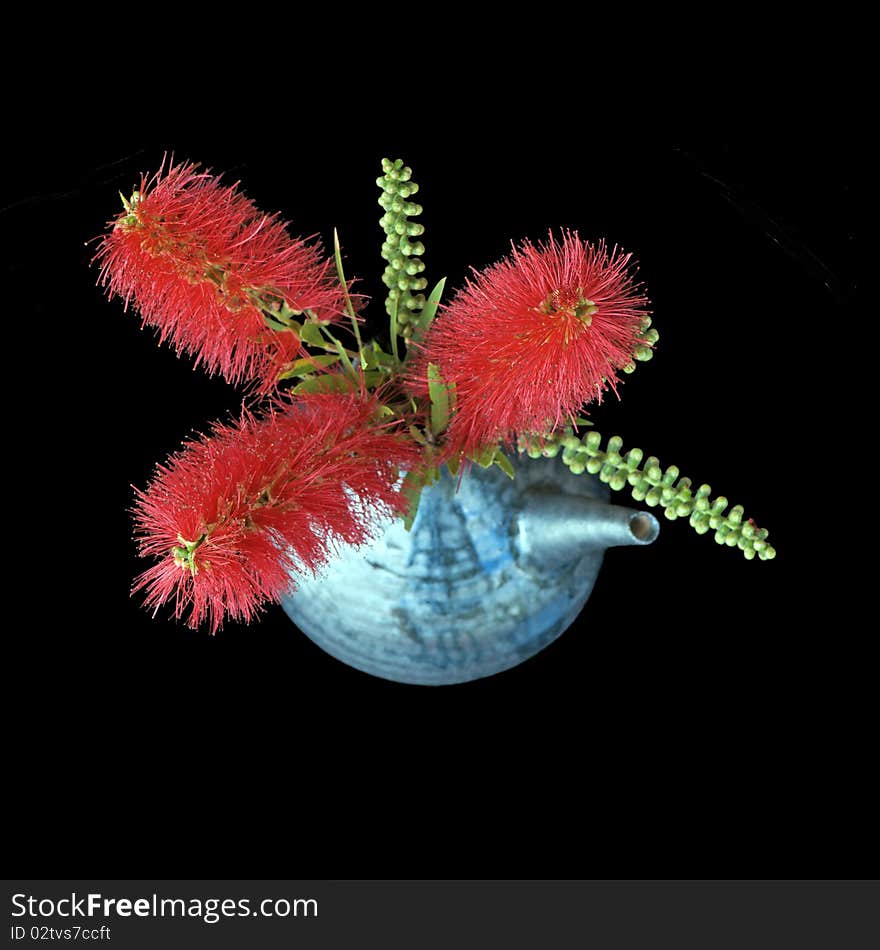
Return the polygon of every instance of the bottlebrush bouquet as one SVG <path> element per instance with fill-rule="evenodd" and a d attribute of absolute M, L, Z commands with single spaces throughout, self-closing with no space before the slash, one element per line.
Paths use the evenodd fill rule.
<path fill-rule="evenodd" d="M 156 560 L 134 583 L 154 610 L 167 603 L 194 628 L 205 621 L 214 633 L 226 617 L 247 621 L 290 590 L 298 573 L 318 571 L 343 545 L 362 545 L 395 516 L 412 524 L 423 488 L 438 480 L 442 466 L 465 479 L 471 466 L 498 466 L 512 478 L 511 453 L 560 458 L 573 474 L 588 473 L 689 525 L 752 558 L 773 559 L 766 532 L 723 498 L 634 447 L 625 452 L 620 437 L 604 440 L 580 414 L 650 357 L 659 338 L 628 253 L 584 241 L 573 230 L 550 234 L 542 243 L 513 245 L 510 256 L 473 276 L 448 304 L 442 304 L 443 279 L 425 296 L 421 211 L 409 167 L 386 159 L 379 180 L 391 352 L 362 335 L 364 303 L 344 274 L 339 241 L 331 258 L 313 241 L 292 237 L 279 217 L 262 213 L 239 189 L 193 164 L 169 162 L 123 201 L 123 212 L 110 222 L 96 254 L 101 284 L 180 352 L 246 390 L 247 402 L 234 423 L 216 423 L 161 465 L 145 490 L 136 492 L 134 517 L 141 555 Z"/>

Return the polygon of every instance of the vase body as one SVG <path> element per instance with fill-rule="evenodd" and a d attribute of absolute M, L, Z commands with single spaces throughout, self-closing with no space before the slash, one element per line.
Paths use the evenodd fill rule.
<path fill-rule="evenodd" d="M 578 543 L 560 558 L 558 550 L 549 566 L 539 558 L 524 556 L 517 536 L 516 519 L 527 497 L 561 498 L 564 503 L 604 502 L 608 490 L 594 476 L 573 476 L 558 459 L 516 460 L 516 478 L 512 481 L 499 468 L 483 469 L 476 466 L 460 481 L 444 469 L 440 482 L 423 490 L 417 515 L 409 533 L 397 519 L 371 544 L 343 551 L 318 577 L 297 578 L 297 591 L 283 600 L 284 609 L 301 630 L 329 654 L 362 671 L 398 682 L 428 685 L 454 684 L 488 676 L 519 664 L 551 643 L 572 623 L 591 593 L 607 544 Z M 596 504 L 599 512 L 611 506 Z"/>

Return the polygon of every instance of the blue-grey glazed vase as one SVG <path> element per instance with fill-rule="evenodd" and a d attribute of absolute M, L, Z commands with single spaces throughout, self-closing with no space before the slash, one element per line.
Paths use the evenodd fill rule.
<path fill-rule="evenodd" d="M 499 468 L 483 469 L 475 466 L 459 481 L 444 470 L 440 482 L 423 490 L 418 512 L 409 533 L 398 519 L 371 545 L 345 551 L 316 578 L 297 578 L 297 591 L 283 600 L 284 609 L 297 626 L 323 649 L 346 664 L 376 676 L 404 683 L 431 685 L 455 684 L 489 676 L 520 664 L 555 640 L 573 621 L 589 598 L 607 546 L 651 543 L 660 529 L 652 515 L 607 504 L 608 489 L 594 476 L 573 476 L 559 459 L 514 459 L 516 478 L 512 481 Z"/>

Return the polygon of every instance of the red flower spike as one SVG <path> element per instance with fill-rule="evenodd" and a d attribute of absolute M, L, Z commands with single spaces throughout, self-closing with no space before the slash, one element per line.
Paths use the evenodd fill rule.
<path fill-rule="evenodd" d="M 580 240 L 576 232 L 563 232 L 561 243 L 551 233 L 546 243 L 535 246 L 526 241 L 508 257 L 476 275 L 433 322 L 416 361 L 415 389 L 427 393 L 425 378 L 428 363 L 437 364 L 444 380 L 455 385 L 457 407 L 447 434 L 448 452 L 472 455 L 500 440 L 510 443 L 517 432 L 549 432 L 578 413 L 584 403 L 600 399 L 605 388 L 616 390 L 616 371 L 630 363 L 637 347 L 649 345 L 640 336 L 648 302 L 628 272 L 630 256 L 615 249 L 609 252 L 603 242 L 595 246 Z"/>
<path fill-rule="evenodd" d="M 137 579 L 134 590 L 146 589 L 146 604 L 155 609 L 170 600 L 177 618 L 188 612 L 187 623 L 193 628 L 206 619 L 214 633 L 226 617 L 249 622 L 267 602 L 276 601 L 294 586 L 289 572 L 317 571 L 341 544 L 362 544 L 390 515 L 406 512 L 407 500 L 400 492 L 399 468 L 416 469 L 420 458 L 418 447 L 394 425 L 377 423 L 382 405 L 376 395 L 330 394 L 299 397 L 293 405 L 284 399 L 264 418 L 245 413 L 235 425 L 216 424 L 212 433 L 187 444 L 163 465 L 145 491 L 138 491 L 134 512 L 141 556 L 161 558 Z"/>
<path fill-rule="evenodd" d="M 219 372 L 230 382 L 256 381 L 264 391 L 271 388 L 281 367 L 303 351 L 298 336 L 292 329 L 271 329 L 263 317 L 275 314 L 282 323 L 294 311 L 312 310 L 322 321 L 334 321 L 343 313 L 343 295 L 330 264 L 311 243 L 290 236 L 277 216 L 265 216 L 245 195 L 189 162 L 163 168 L 150 179 L 143 177 L 139 187 L 100 244 L 95 258 L 100 264 L 100 284 L 138 309 L 145 324 L 158 327 L 160 342 L 167 339 L 177 350 L 192 354 L 210 373 Z"/>

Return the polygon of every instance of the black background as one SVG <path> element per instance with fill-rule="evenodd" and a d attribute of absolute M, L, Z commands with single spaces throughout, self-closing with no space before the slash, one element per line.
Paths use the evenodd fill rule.
<path fill-rule="evenodd" d="M 857 279 L 855 139 L 819 136 L 809 120 L 749 136 L 608 135 L 534 116 L 429 121 L 418 135 L 383 131 L 382 116 L 325 109 L 322 120 L 296 111 L 257 135 L 239 115 L 209 129 L 126 121 L 54 140 L 33 126 L 10 160 L 0 209 L 10 322 L 20 340 L 6 352 L 7 367 L 25 372 L 7 402 L 9 509 L 17 531 L 6 637 L 14 649 L 3 680 L 12 735 L 7 773 L 20 874 L 145 873 L 226 876 L 248 872 L 281 876 L 751 875 L 754 861 L 766 876 L 859 873 L 871 681 L 866 629 L 836 599 L 836 573 L 852 555 L 837 541 L 839 506 L 820 472 L 837 450 L 827 411 L 847 373 L 829 340 L 840 330 L 851 339 Z M 323 654 L 275 608 L 250 628 L 230 623 L 215 637 L 145 613 L 128 592 L 139 565 L 130 536 L 131 490 L 191 432 L 239 407 L 241 394 L 169 352 L 96 288 L 90 245 L 140 178 L 171 151 L 236 179 L 263 210 L 279 210 L 298 234 L 342 235 L 348 273 L 360 277 L 376 321 L 383 316 L 376 177 L 382 155 L 405 158 L 421 187 L 428 278 L 457 288 L 471 265 L 482 268 L 507 252 L 510 241 L 565 225 L 635 253 L 661 335 L 656 354 L 592 415 L 597 426 L 722 492 L 770 531 L 777 560 L 756 562 L 666 520 L 653 548 L 611 550 L 584 615 L 557 643 L 515 670 L 475 683 L 445 688 L 408 687 L 368 677 Z"/>

